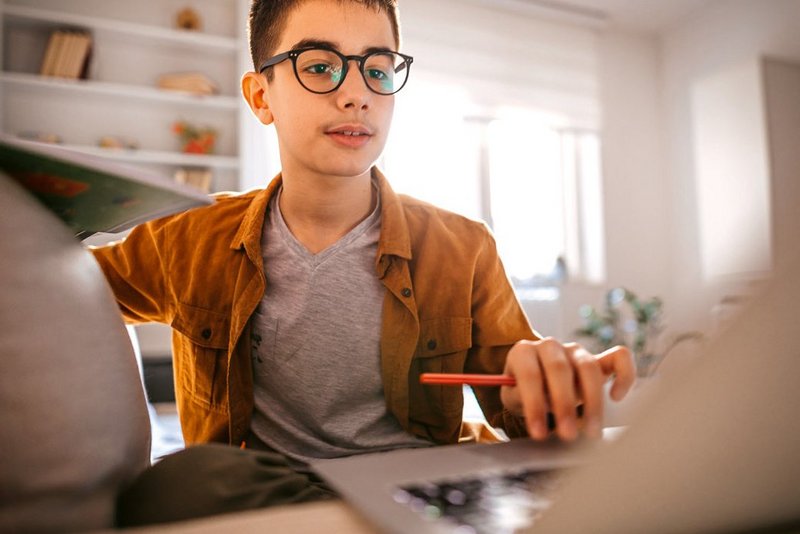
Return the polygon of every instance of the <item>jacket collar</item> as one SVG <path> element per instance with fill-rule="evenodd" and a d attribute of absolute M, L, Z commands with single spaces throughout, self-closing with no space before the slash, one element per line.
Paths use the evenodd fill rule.
<path fill-rule="evenodd" d="M 260 257 L 260 243 L 267 206 L 269 201 L 280 186 L 282 182 L 282 177 L 279 173 L 269 184 L 266 189 L 260 190 L 256 192 L 246 211 L 238 230 L 230 244 L 230 248 L 235 249 L 245 248 L 249 255 L 256 252 Z"/>
<path fill-rule="evenodd" d="M 378 246 L 377 261 L 380 261 L 381 257 L 392 255 L 408 260 L 412 259 L 409 231 L 404 209 L 400 197 L 394 192 L 385 176 L 374 166 L 371 173 L 377 183 L 381 197 L 381 232 Z"/>
<path fill-rule="evenodd" d="M 407 260 L 412 258 L 409 232 L 404 210 L 400 197 L 394 192 L 385 176 L 374 166 L 371 171 L 381 196 L 381 231 L 376 258 L 376 270 L 381 278 L 385 273 L 389 256 L 397 256 Z M 270 200 L 282 183 L 282 175 L 278 174 L 265 189 L 256 192 L 230 245 L 231 249 L 239 249 L 243 246 L 249 255 L 259 255 L 261 234 L 262 234 L 266 208 Z"/>

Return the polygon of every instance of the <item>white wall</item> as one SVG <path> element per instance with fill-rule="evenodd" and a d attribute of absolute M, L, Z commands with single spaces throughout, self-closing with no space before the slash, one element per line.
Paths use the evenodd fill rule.
<path fill-rule="evenodd" d="M 756 2 L 749 0 L 719 0 L 710 4 L 690 19 L 673 28 L 664 35 L 662 43 L 662 71 L 665 121 L 668 153 L 666 169 L 670 178 L 670 196 L 671 212 L 669 280 L 672 286 L 669 294 L 674 296 L 674 314 L 677 325 L 687 328 L 713 325 L 714 320 L 708 311 L 724 297 L 745 290 L 746 279 L 725 277 L 705 279 L 702 267 L 701 235 L 699 230 L 700 214 L 697 190 L 697 157 L 703 157 L 695 152 L 692 91 L 704 80 L 748 62 L 754 62 L 763 55 L 800 59 L 800 33 L 796 22 L 800 19 L 800 2 L 796 0 L 769 0 Z"/>
<path fill-rule="evenodd" d="M 553 335 L 565 339 L 572 339 L 574 330 L 580 326 L 579 307 L 585 303 L 601 307 L 607 290 L 616 286 L 624 286 L 644 298 L 659 296 L 666 299 L 666 309 L 671 307 L 669 292 L 670 262 L 669 205 L 666 201 L 669 189 L 668 176 L 664 169 L 666 152 L 664 147 L 660 50 L 656 35 L 640 35 L 610 29 L 599 31 L 597 40 L 599 92 L 602 117 L 603 206 L 606 243 L 606 283 L 598 286 L 569 282 L 562 289 L 559 305 L 528 303 L 525 307 L 534 318 L 538 312 L 552 313 L 555 309 L 559 315 Z"/>
<path fill-rule="evenodd" d="M 765 94 L 770 166 L 771 180 L 771 200 L 774 226 L 772 236 L 774 251 L 773 259 L 776 271 L 782 269 L 796 253 L 800 231 L 800 150 L 800 62 L 769 59 L 764 63 Z"/>
<path fill-rule="evenodd" d="M 641 295 L 662 294 L 665 290 L 665 280 L 669 275 L 669 249 L 663 245 L 667 240 L 669 209 L 664 200 L 668 187 L 664 164 L 665 155 L 661 109 L 660 58 L 656 40 L 651 37 L 607 32 L 600 41 L 600 73 L 603 116 L 603 143 L 607 261 L 608 285 L 625 285 Z"/>
<path fill-rule="evenodd" d="M 691 90 L 693 129 L 694 179 L 697 198 L 698 228 L 702 273 L 704 281 L 712 281 L 726 277 L 743 278 L 769 273 L 772 267 L 770 184 L 768 164 L 763 84 L 760 59 L 753 58 L 696 81 Z"/>
<path fill-rule="evenodd" d="M 668 239 L 668 205 L 664 201 L 668 191 L 667 174 L 664 170 L 665 153 L 661 110 L 660 59 L 656 39 L 651 37 L 606 32 L 600 40 L 600 77 L 601 85 L 604 193 L 607 257 L 607 281 L 610 286 L 623 285 L 642 296 L 664 293 L 669 275 L 669 249 L 664 246 Z"/>
<path fill-rule="evenodd" d="M 751 244 L 748 248 L 761 251 L 759 261 L 749 258 L 749 270 L 736 265 L 711 275 L 702 268 L 710 250 L 703 250 L 703 217 L 713 221 L 713 212 L 729 208 L 722 194 L 715 206 L 714 198 L 701 201 L 698 171 L 710 156 L 697 150 L 698 120 L 696 109 L 698 86 L 737 72 L 747 74 L 733 90 L 742 106 L 729 108 L 731 115 L 719 123 L 740 124 L 740 136 L 734 132 L 721 141 L 731 160 L 749 164 L 751 170 L 737 175 L 737 189 L 750 188 L 750 202 L 739 203 L 739 215 L 750 209 L 752 223 L 760 225 L 756 234 L 769 241 L 764 224 L 775 218 L 765 194 L 770 186 L 770 163 L 764 155 L 769 149 L 762 122 L 766 116 L 759 94 L 760 57 L 766 56 L 800 60 L 800 32 L 796 31 L 800 13 L 799 0 L 716 0 L 659 35 L 638 35 L 611 28 L 600 32 L 598 43 L 603 140 L 604 202 L 607 245 L 607 284 L 602 288 L 571 285 L 564 290 L 560 310 L 559 334 L 566 337 L 579 322 L 576 308 L 582 303 L 600 304 L 604 290 L 622 284 L 645 298 L 656 294 L 664 298 L 668 325 L 672 332 L 714 328 L 727 314 L 718 304 L 725 298 L 752 293 L 769 262 L 770 243 Z"/>

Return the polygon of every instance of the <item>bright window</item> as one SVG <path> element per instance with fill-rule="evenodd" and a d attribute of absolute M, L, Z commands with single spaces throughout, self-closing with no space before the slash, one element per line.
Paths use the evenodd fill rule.
<path fill-rule="evenodd" d="M 563 195 L 560 168 L 559 134 L 541 123 L 530 123 L 513 120 L 494 120 L 488 123 L 488 175 L 491 213 L 489 215 L 501 257 L 509 274 L 513 279 L 524 281 L 547 275 L 554 270 L 558 258 L 564 254 Z"/>
<path fill-rule="evenodd" d="M 601 283 L 604 277 L 604 257 L 599 139 L 595 131 L 567 129 L 556 125 L 545 115 L 524 109 L 489 111 L 476 109 L 463 92 L 446 85 L 417 83 L 415 88 L 398 98 L 392 134 L 381 164 L 396 190 L 470 217 L 485 220 L 493 230 L 507 273 L 519 289 L 558 284 L 566 273 L 573 279 Z"/>

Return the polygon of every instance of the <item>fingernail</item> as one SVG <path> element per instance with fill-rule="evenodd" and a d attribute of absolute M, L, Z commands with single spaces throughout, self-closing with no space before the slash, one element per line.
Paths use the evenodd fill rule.
<path fill-rule="evenodd" d="M 619 401 L 623 399 L 627 394 L 629 390 L 626 388 L 621 387 L 621 385 L 616 382 L 611 389 L 610 394 L 611 398 L 615 401 Z"/>
<path fill-rule="evenodd" d="M 543 422 L 539 420 L 536 420 L 529 425 L 529 433 L 533 438 L 538 439 L 545 439 L 548 432 Z"/>

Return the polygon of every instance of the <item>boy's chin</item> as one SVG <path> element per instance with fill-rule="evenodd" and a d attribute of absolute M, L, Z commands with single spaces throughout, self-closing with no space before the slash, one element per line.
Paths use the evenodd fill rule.
<path fill-rule="evenodd" d="M 369 173 L 371 169 L 375 164 L 375 161 L 365 161 L 357 162 L 353 161 L 351 162 L 344 162 L 337 164 L 330 163 L 319 167 L 318 169 L 318 173 L 330 176 L 347 177 L 358 177 Z"/>

